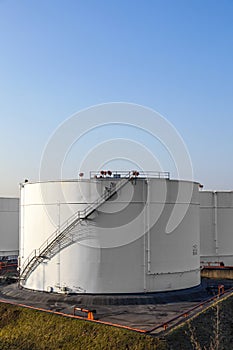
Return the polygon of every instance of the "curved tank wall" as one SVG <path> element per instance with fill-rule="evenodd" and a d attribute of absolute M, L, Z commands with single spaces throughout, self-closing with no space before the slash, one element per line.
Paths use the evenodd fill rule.
<path fill-rule="evenodd" d="M 222 262 L 226 265 L 233 265 L 233 192 L 225 191 L 219 191 L 215 192 L 211 191 L 200 191 L 200 245 L 201 263 L 211 262 L 212 263 Z"/>
<path fill-rule="evenodd" d="M 19 198 L 0 198 L 0 257 L 11 256 L 17 256 L 19 249 Z"/>
<path fill-rule="evenodd" d="M 199 224 L 199 213 L 198 184 L 186 181 L 167 180 L 154 178 L 148 179 L 140 178 L 130 181 L 119 190 L 116 195 L 103 204 L 83 222 L 84 236 L 75 239 L 74 243 L 62 249 L 50 259 L 45 259 L 32 271 L 27 279 L 20 282 L 27 288 L 45 291 L 54 291 L 58 292 L 66 290 L 75 293 L 135 293 L 174 290 L 193 287 L 200 283 Z M 39 248 L 58 227 L 75 212 L 83 210 L 103 193 L 109 184 L 109 179 L 81 179 L 73 181 L 34 183 L 26 183 L 21 186 L 21 219 L 20 242 L 20 266 L 22 267 L 25 261 L 32 251 Z M 191 203 L 187 205 L 187 211 L 183 219 L 172 232 L 166 234 L 166 227 L 175 204 L 180 211 L 185 205 L 185 193 L 192 191 Z M 177 198 L 178 188 L 180 194 Z"/>

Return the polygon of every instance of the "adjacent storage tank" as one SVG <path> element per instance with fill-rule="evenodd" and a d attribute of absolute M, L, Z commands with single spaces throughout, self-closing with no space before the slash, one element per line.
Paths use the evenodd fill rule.
<path fill-rule="evenodd" d="M 7 257 L 14 257 L 18 256 L 19 248 L 19 198 L 0 198 L 0 259 Z"/>
<path fill-rule="evenodd" d="M 83 293 L 136 293 L 175 290 L 193 287 L 200 283 L 199 222 L 199 211 L 198 184 L 193 182 L 172 180 L 159 176 L 125 178 L 120 174 L 108 177 L 38 183 L 26 183 L 21 185 L 21 211 L 20 254 L 21 284 L 27 288 L 44 291 Z M 174 209 L 177 214 L 184 213 L 180 222 L 169 222 L 176 228 L 170 232 L 165 232 Z M 189 203 L 187 193 L 192 193 Z"/>
<path fill-rule="evenodd" d="M 200 240 L 201 264 L 204 264 L 208 262 L 214 264 L 222 262 L 226 265 L 233 266 L 233 191 L 219 191 L 215 192 L 211 191 L 200 191 Z"/>

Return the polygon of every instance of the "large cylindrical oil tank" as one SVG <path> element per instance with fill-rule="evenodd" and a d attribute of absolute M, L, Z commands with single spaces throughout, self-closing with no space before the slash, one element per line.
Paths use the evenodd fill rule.
<path fill-rule="evenodd" d="M 21 275 L 30 260 L 29 256 L 34 257 L 37 264 L 29 265 L 29 272 L 26 278 L 21 279 L 22 286 L 33 290 L 61 292 L 65 291 L 75 293 L 137 293 L 163 291 L 183 289 L 199 285 L 200 281 L 200 262 L 199 211 L 198 184 L 193 182 L 156 178 L 140 177 L 127 180 L 114 195 L 109 198 L 95 210 L 73 230 L 68 238 L 68 243 L 63 247 L 60 241 L 60 248 L 54 256 L 44 256 L 35 258 L 36 252 L 40 246 L 46 247 L 46 242 L 56 229 L 61 232 L 64 222 L 73 214 L 84 210 L 100 196 L 123 179 L 116 176 L 115 178 L 96 178 L 36 183 L 26 183 L 21 185 L 21 218 L 20 241 L 20 261 Z M 169 229 L 168 224 L 173 214 Z"/>
<path fill-rule="evenodd" d="M 233 191 L 200 191 L 200 245 L 201 263 L 204 264 L 208 262 L 216 264 L 222 262 L 226 265 L 231 266 L 233 265 Z"/>
<path fill-rule="evenodd" d="M 0 198 L 0 258 L 7 257 L 18 256 L 19 248 L 19 198 Z"/>

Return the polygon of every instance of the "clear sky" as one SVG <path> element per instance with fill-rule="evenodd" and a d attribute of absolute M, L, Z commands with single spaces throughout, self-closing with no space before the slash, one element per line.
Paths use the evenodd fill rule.
<path fill-rule="evenodd" d="M 58 125 L 75 112 L 96 104 L 122 101 L 144 105 L 154 109 L 167 118 L 180 133 L 190 152 L 194 170 L 194 178 L 204 184 L 206 189 L 233 189 L 233 0 L 108 0 L 0 0 L 0 114 L 1 122 L 0 155 L 1 159 L 0 196 L 18 196 L 18 183 L 25 179 L 38 180 L 39 167 L 42 152 L 48 139 Z M 67 176 L 74 177 L 74 174 L 67 172 Z"/>

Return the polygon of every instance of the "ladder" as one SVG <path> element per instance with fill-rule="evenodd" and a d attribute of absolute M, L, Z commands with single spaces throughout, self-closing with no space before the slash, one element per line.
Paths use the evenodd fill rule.
<path fill-rule="evenodd" d="M 70 217 L 57 229 L 53 233 L 38 249 L 33 250 L 24 262 L 20 269 L 20 280 L 25 282 L 29 276 L 37 267 L 41 263 L 45 260 L 50 259 L 55 255 L 62 249 L 78 241 L 83 240 L 87 238 L 88 226 L 85 225 L 86 219 L 103 204 L 108 200 L 118 191 L 127 184 L 132 177 L 130 174 L 126 177 L 117 182 L 111 182 L 111 187 L 105 187 L 105 192 L 95 201 L 89 205 L 82 211 L 78 211 Z"/>

